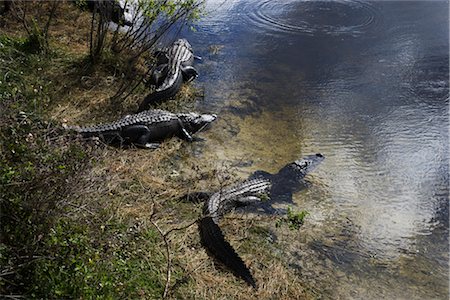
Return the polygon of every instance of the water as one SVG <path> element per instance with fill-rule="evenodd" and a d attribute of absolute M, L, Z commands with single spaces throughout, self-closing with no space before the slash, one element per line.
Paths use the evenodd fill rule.
<path fill-rule="evenodd" d="M 207 135 L 207 142 L 200 146 L 203 157 L 212 157 L 237 167 L 244 177 L 259 168 L 274 173 L 286 163 L 306 154 L 321 152 L 327 157 L 322 165 L 308 177 L 311 187 L 293 196 L 298 207 L 310 211 L 310 217 L 297 236 L 286 232 L 285 251 L 293 272 L 325 298 L 404 299 L 448 299 L 449 153 L 449 3 L 444 1 L 300 1 L 296 0 L 276 1 L 237 0 L 231 1 L 211 1 L 207 3 L 208 14 L 197 26 L 197 33 L 185 32 L 197 53 L 205 59 L 197 65 L 200 75 L 198 86 L 204 87 L 205 99 L 198 104 L 198 109 L 218 113 L 221 119 Z"/>

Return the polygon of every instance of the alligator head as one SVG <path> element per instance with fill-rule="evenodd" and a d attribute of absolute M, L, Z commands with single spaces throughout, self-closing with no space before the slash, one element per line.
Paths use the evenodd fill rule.
<path fill-rule="evenodd" d="M 192 113 L 181 114 L 177 114 L 177 115 L 180 119 L 182 122 L 184 127 L 189 133 L 193 134 L 201 131 L 205 129 L 213 122 L 217 119 L 217 115 L 213 114 L 201 114 L 190 112 Z"/>
<path fill-rule="evenodd" d="M 306 156 L 298 160 L 297 160 L 289 165 L 297 171 L 305 175 L 310 172 L 314 170 L 325 158 L 321 153 L 317 153 L 315 154 Z"/>
<path fill-rule="evenodd" d="M 275 174 L 271 174 L 264 171 L 256 171 L 250 178 L 266 178 L 272 181 L 271 197 L 273 201 L 280 202 L 292 202 L 292 194 L 306 187 L 307 183 L 304 178 L 307 174 L 315 169 L 325 158 L 322 154 L 318 153 L 312 155 L 308 155 L 286 165 Z"/>

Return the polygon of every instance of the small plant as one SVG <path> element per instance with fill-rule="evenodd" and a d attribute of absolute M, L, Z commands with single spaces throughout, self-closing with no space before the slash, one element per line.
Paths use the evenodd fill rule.
<path fill-rule="evenodd" d="M 299 212 L 296 212 L 289 206 L 287 210 L 287 216 L 278 220 L 275 227 L 279 227 L 283 224 L 287 224 L 290 230 L 298 230 L 304 223 L 304 219 L 308 214 L 309 216 L 309 212 L 303 210 Z"/>
<path fill-rule="evenodd" d="M 51 1 L 35 1 L 35 2 L 19 0 L 13 1 L 11 6 L 13 14 L 16 19 L 20 21 L 27 34 L 27 47 L 30 52 L 39 53 L 49 53 L 49 29 L 51 24 L 54 20 L 60 1 L 55 0 Z"/>

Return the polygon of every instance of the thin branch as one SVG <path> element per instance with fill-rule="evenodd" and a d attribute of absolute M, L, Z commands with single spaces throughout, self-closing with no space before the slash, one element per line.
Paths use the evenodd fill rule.
<path fill-rule="evenodd" d="M 199 219 L 197 219 L 186 225 L 181 227 L 176 227 L 171 229 L 165 233 L 165 236 L 167 236 L 171 233 L 177 231 L 185 230 L 186 229 L 199 222 L 200 221 L 200 217 Z"/>
<path fill-rule="evenodd" d="M 21 21 L 28 35 L 31 35 L 31 31 L 28 26 L 26 19 L 26 6 L 27 8 L 26 4 L 24 9 L 23 9 L 17 4 L 17 0 L 13 0 L 13 5 L 14 9 L 13 9 L 15 17 L 20 21 Z M 21 15 L 18 14 L 20 13 Z"/>
<path fill-rule="evenodd" d="M 169 291 L 171 275 L 171 264 L 170 247 L 167 238 L 166 234 L 164 234 L 160 228 L 154 221 L 150 219 L 150 221 L 152 224 L 158 231 L 162 237 L 165 244 L 166 253 L 167 257 L 167 262 L 166 279 L 165 290 L 164 288 L 163 298 L 164 300 L 167 296 Z"/>
<path fill-rule="evenodd" d="M 26 296 L 18 295 L 1 295 L 0 293 L 0 298 L 9 299 L 24 299 L 25 297 Z"/>
<path fill-rule="evenodd" d="M 94 29 L 94 25 L 96 9 L 94 9 L 92 13 L 91 25 L 90 36 L 90 51 L 91 59 L 93 59 L 93 39 Z"/>
<path fill-rule="evenodd" d="M 45 39 L 47 39 L 48 32 L 50 24 L 53 18 L 56 11 L 57 6 L 59 5 L 59 1 L 54 0 L 49 17 L 45 26 L 43 32 Z"/>

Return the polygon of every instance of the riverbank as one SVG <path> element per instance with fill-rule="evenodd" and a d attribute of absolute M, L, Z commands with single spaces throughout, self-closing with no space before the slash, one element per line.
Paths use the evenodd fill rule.
<path fill-rule="evenodd" d="M 177 199 L 189 191 L 210 190 L 238 179 L 231 170 L 193 155 L 194 145 L 172 138 L 155 151 L 113 148 L 94 141 L 83 140 L 69 135 L 61 129 L 61 123 L 80 124 L 110 121 L 134 111 L 147 90 L 139 88 L 123 102 L 112 101 L 113 87 L 123 83 L 121 58 L 109 55 L 93 69 L 88 62 L 88 38 L 90 14 L 65 3 L 56 11 L 55 22 L 50 28 L 50 53 L 32 53 L 19 22 L 8 18 L 0 36 L 0 87 L 2 119 L 0 123 L 1 145 L 2 244 L 0 250 L 0 294 L 36 298 L 133 298 L 156 299 L 161 297 L 214 299 L 221 298 L 261 299 L 278 298 L 310 298 L 312 293 L 303 286 L 299 278 L 291 276 L 264 223 L 272 220 L 232 216 L 224 220 L 224 230 L 228 239 L 250 268 L 260 288 L 254 291 L 214 262 L 201 246 L 195 221 L 201 216 L 202 204 L 182 203 Z M 199 88 L 186 86 L 176 99 L 164 104 L 161 108 L 183 111 L 192 109 Z"/>

